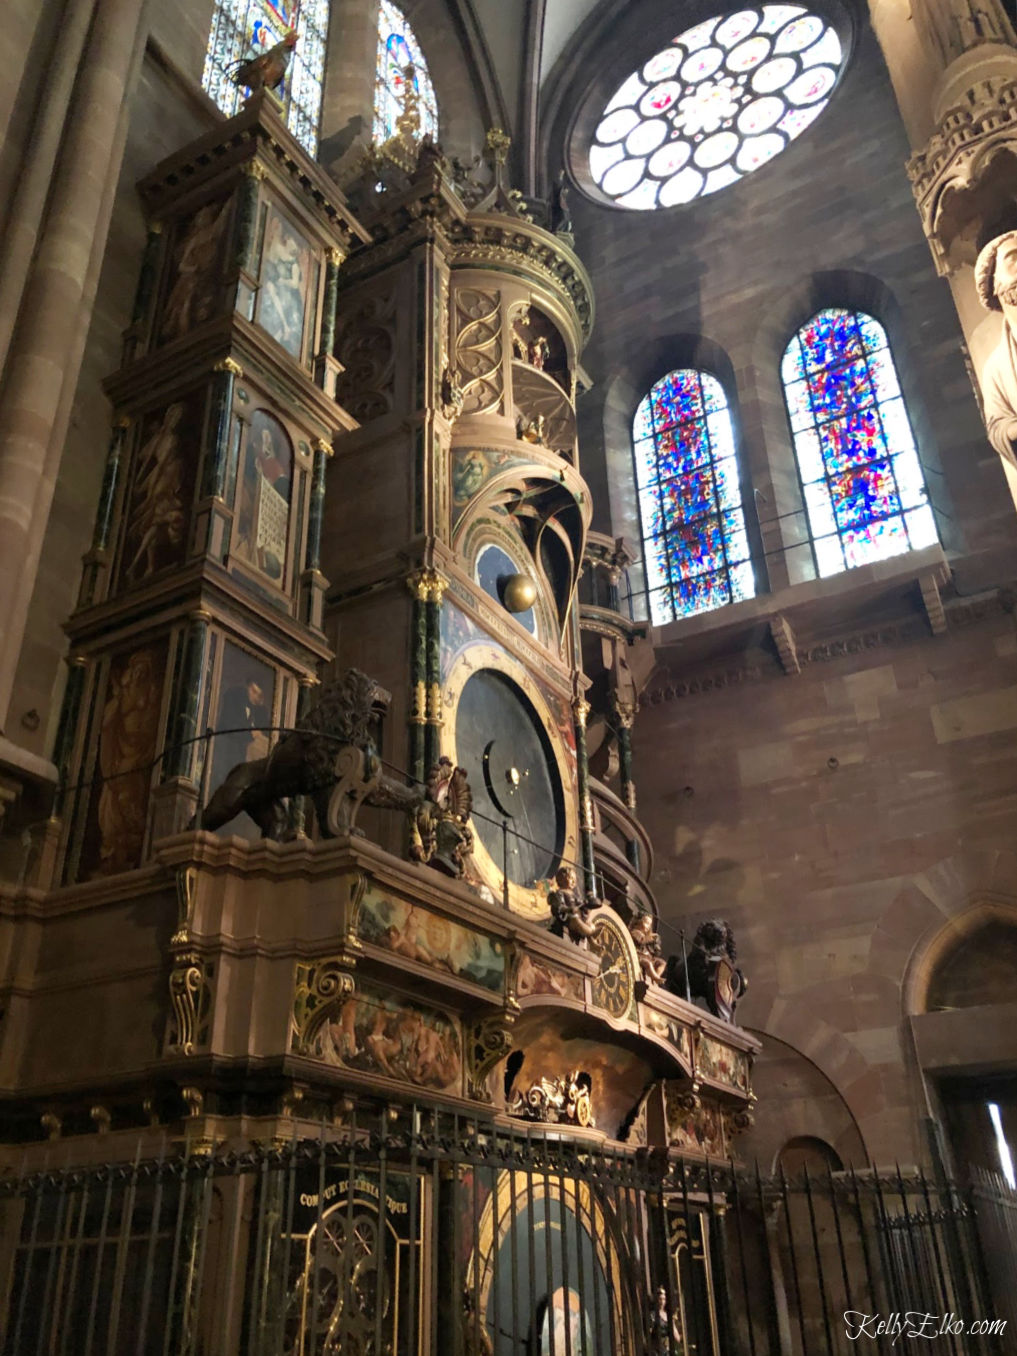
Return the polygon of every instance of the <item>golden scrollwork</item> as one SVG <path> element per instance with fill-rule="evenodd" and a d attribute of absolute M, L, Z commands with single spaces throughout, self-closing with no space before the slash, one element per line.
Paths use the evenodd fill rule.
<path fill-rule="evenodd" d="M 293 1008 L 293 1025 L 291 1047 L 295 1053 L 306 1053 L 311 1050 L 316 1035 L 325 1021 L 345 1000 L 353 995 L 356 986 L 346 956 L 330 956 L 305 964 L 297 964 Z"/>
<path fill-rule="evenodd" d="M 175 882 L 178 910 L 178 921 L 176 930 L 171 940 L 171 946 L 188 945 L 191 939 L 190 929 L 193 921 L 198 870 L 193 867 L 182 867 L 175 872 Z"/>
<path fill-rule="evenodd" d="M 483 1018 L 469 1025 L 466 1032 L 467 1068 L 467 1083 L 468 1095 L 473 1099 L 489 1103 L 493 1100 L 488 1085 L 488 1078 L 495 1065 L 509 1053 L 512 1043 L 512 1030 L 515 1018 L 514 1012 L 506 1010 Z"/>
<path fill-rule="evenodd" d="M 212 980 L 215 964 L 206 961 L 197 952 L 183 951 L 175 957 L 169 981 L 171 1008 L 170 1028 L 166 1043 L 166 1051 L 191 1055 L 207 1043 L 212 1005 Z"/>

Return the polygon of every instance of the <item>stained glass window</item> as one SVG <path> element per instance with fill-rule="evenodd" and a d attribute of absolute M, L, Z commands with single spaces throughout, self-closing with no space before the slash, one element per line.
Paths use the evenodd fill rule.
<path fill-rule="evenodd" d="M 329 10 L 329 0 L 216 0 L 202 81 L 203 87 L 228 117 L 237 112 L 249 91 L 238 89 L 230 75 L 239 62 L 273 48 L 293 28 L 299 34 L 284 81 L 274 92 L 283 100 L 288 128 L 311 156 L 317 152 Z"/>
<path fill-rule="evenodd" d="M 818 572 L 821 577 L 938 542 L 938 537 L 921 466 L 884 328 L 869 315 L 844 309 L 825 309 L 814 316 L 792 339 L 783 357 L 782 378 Z"/>
<path fill-rule="evenodd" d="M 637 409 L 633 428 L 636 474 L 651 617 L 656 625 L 754 596 L 755 585 L 742 506 L 733 427 L 725 393 L 719 381 L 709 373 L 686 369 L 673 371 L 656 383 Z"/>
<path fill-rule="evenodd" d="M 683 204 L 726 187 L 770 161 L 815 120 L 828 103 L 845 58 L 837 33 L 827 20 L 799 5 L 765 4 L 708 20 L 682 33 L 629 76 L 605 107 L 589 150 L 590 173 L 602 193 L 621 206 L 643 211 Z"/>
<path fill-rule="evenodd" d="M 388 0 L 380 0 L 373 134 L 374 143 L 381 144 L 396 133 L 396 123 L 405 106 L 405 73 L 407 66 L 412 65 L 414 87 L 417 93 L 421 135 L 428 134 L 436 140 L 438 129 L 437 103 L 425 60 L 412 29 L 402 12 Z"/>

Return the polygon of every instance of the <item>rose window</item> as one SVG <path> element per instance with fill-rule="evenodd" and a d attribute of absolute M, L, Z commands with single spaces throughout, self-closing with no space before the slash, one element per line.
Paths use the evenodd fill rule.
<path fill-rule="evenodd" d="M 628 78 L 606 106 L 589 151 L 590 174 L 603 194 L 620 206 L 644 211 L 686 203 L 736 182 L 776 156 L 820 115 L 829 100 L 843 64 L 843 49 L 836 31 L 827 20 L 798 5 L 767 4 L 708 20 L 681 34 Z"/>

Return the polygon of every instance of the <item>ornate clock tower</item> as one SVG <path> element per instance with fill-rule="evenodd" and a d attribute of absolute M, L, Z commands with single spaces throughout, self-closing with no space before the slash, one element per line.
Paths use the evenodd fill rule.
<path fill-rule="evenodd" d="M 589 279 L 568 244 L 534 225 L 502 184 L 506 144 L 495 135 L 488 139 L 491 183 L 455 185 L 448 163 L 425 153 L 419 168 L 378 194 L 374 217 L 364 214 L 375 238 L 345 269 L 337 351 L 343 371 L 338 392 L 361 426 L 341 442 L 328 474 L 322 568 L 334 582 L 326 600 L 325 629 L 341 657 L 377 677 L 393 694 L 384 753 L 417 780 L 443 754 L 467 769 L 473 793 L 474 868 L 479 885 L 523 917 L 545 919 L 547 883 L 563 860 L 575 863 L 593 888 L 591 817 L 583 741 L 585 714 L 575 600 L 592 506 L 578 464 L 575 405 L 582 347 L 594 318 Z"/>

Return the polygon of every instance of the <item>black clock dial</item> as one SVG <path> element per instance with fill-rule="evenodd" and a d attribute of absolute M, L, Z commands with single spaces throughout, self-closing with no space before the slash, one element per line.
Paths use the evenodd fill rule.
<path fill-rule="evenodd" d="M 633 993 L 634 976 L 629 955 L 618 925 L 604 916 L 590 942 L 590 947 L 600 958 L 600 971 L 593 981 L 593 1001 L 615 1018 L 623 1017 L 628 1013 Z"/>
<path fill-rule="evenodd" d="M 485 669 L 470 676 L 463 688 L 456 711 L 456 742 L 458 762 L 466 768 L 473 794 L 473 829 L 499 869 L 503 865 L 502 820 L 509 823 L 507 875 L 510 881 L 526 887 L 551 876 L 559 861 L 564 839 L 564 796 L 551 745 L 538 715 L 520 687 L 500 673 Z"/>

